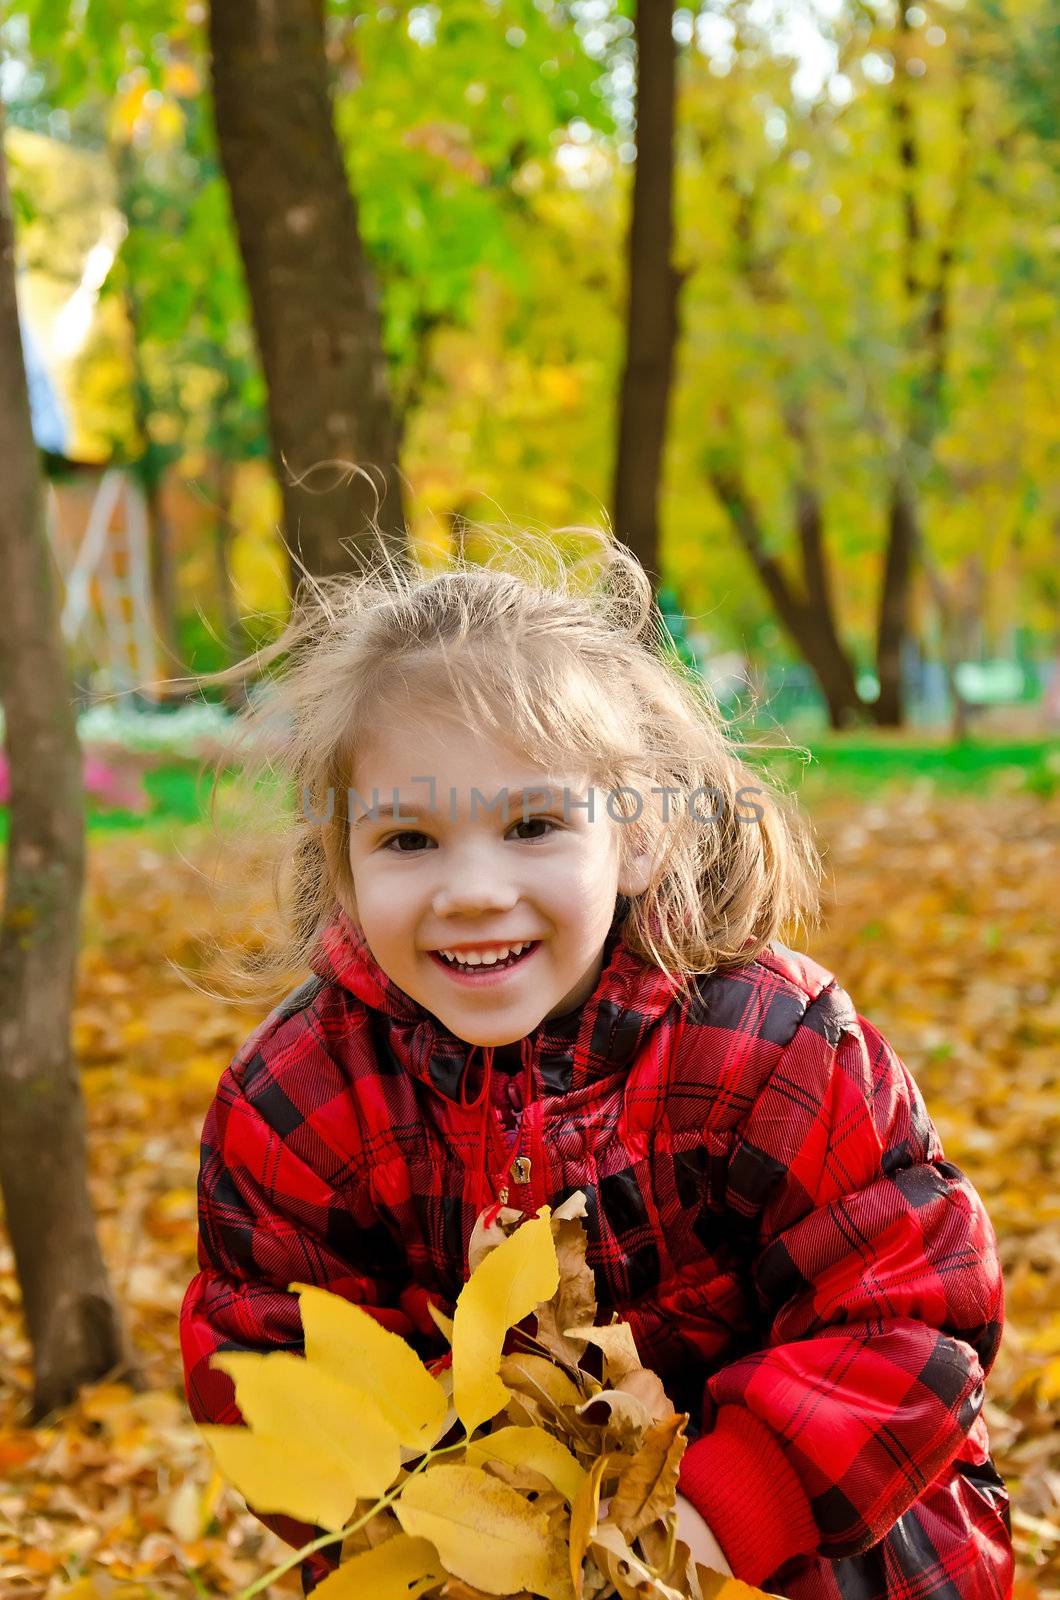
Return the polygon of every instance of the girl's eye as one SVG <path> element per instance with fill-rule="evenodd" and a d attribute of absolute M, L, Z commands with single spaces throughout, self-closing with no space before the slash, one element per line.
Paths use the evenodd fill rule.
<path fill-rule="evenodd" d="M 397 846 L 400 840 L 424 840 L 427 836 L 419 831 L 407 830 L 392 836 L 383 842 L 383 848 L 389 850 Z M 422 853 L 414 849 L 410 850 L 394 848 L 392 853 Z"/>
<path fill-rule="evenodd" d="M 410 854 L 423 853 L 419 848 L 404 848 L 400 841 L 425 841 L 431 843 L 427 835 L 415 830 L 405 830 L 388 838 L 382 842 L 381 848 L 397 854 Z M 525 837 L 522 842 L 530 842 L 547 837 L 549 832 L 554 831 L 560 825 L 551 819 L 539 816 L 521 820 L 513 824 L 511 828 L 539 828 L 547 831 L 534 833 Z"/>
<path fill-rule="evenodd" d="M 539 816 L 521 820 L 513 826 L 518 827 L 528 827 L 541 826 L 553 832 L 558 825 L 551 819 Z M 547 833 L 540 833 L 531 836 L 529 843 L 533 839 L 547 838 Z"/>

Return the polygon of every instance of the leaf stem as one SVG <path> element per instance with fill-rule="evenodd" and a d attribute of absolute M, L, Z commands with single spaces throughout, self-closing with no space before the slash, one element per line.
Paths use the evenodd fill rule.
<path fill-rule="evenodd" d="M 326 1534 L 296 1550 L 293 1554 L 240 1592 L 235 1600 L 251 1600 L 278 1579 L 284 1575 L 307 1556 L 328 1545 L 345 1538 L 347 1533 L 354 1530 L 344 1528 L 337 1531 Z M 368 1515 L 374 1515 L 383 1503 L 381 1501 Z"/>

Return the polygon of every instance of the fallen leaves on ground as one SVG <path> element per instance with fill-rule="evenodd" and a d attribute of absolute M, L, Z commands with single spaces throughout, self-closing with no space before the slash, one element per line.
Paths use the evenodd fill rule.
<path fill-rule="evenodd" d="M 92 842 L 75 1031 L 90 1122 L 93 1192 L 106 1256 L 142 1359 L 149 1389 L 136 1394 L 120 1381 L 97 1385 L 47 1426 L 25 1429 L 31 1373 L 10 1250 L 0 1248 L 0 1593 L 5 1599 L 142 1600 L 231 1595 L 289 1553 L 226 1486 L 184 1405 L 176 1315 L 195 1262 L 195 1187 L 202 1120 L 221 1070 L 264 1013 L 263 1005 L 226 1005 L 183 984 L 169 961 L 203 975 L 203 939 L 249 943 L 269 904 L 217 904 L 209 883 L 217 842 L 189 829 L 180 850 L 141 836 L 102 836 Z M 996 1458 L 1011 1488 L 1020 1565 L 1015 1600 L 1052 1600 L 1060 1595 L 1060 1233 L 1058 1047 L 1060 1007 L 1054 972 L 1060 799 L 1014 795 L 947 796 L 926 785 L 862 800 L 825 795 L 813 811 L 836 894 L 808 948 L 837 974 L 860 1011 L 882 1027 L 920 1082 L 950 1158 L 964 1167 L 983 1194 L 998 1232 L 1006 1274 L 1007 1328 L 986 1407 Z M 225 876 L 268 882 L 260 847 L 227 841 Z M 271 1592 L 298 1596 L 301 1584 L 291 1572 Z"/>

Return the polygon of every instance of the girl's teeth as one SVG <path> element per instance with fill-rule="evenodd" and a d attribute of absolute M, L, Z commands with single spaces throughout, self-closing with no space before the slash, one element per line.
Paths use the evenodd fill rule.
<path fill-rule="evenodd" d="M 452 952 L 442 950 L 441 954 L 452 963 L 466 966 L 495 965 L 505 960 L 511 955 L 519 955 L 529 947 L 527 942 L 511 947 L 499 947 L 496 953 L 487 956 L 476 952 L 470 952 L 463 956 L 459 956 Z"/>

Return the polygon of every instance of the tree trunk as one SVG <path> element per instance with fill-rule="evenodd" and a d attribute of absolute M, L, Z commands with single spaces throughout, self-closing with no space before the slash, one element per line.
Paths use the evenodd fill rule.
<path fill-rule="evenodd" d="M 219 453 L 215 458 L 212 476 L 213 488 L 213 551 L 221 629 L 227 655 L 226 666 L 232 666 L 243 657 L 245 643 L 245 635 L 236 597 L 231 568 L 231 550 L 233 541 L 232 508 L 236 471 L 235 464 Z M 242 709 L 246 704 L 244 688 L 233 684 L 228 693 L 228 702 L 233 710 Z"/>
<path fill-rule="evenodd" d="M 909 630 L 914 557 L 919 541 L 917 510 L 910 485 L 897 476 L 892 483 L 888 514 L 888 533 L 880 601 L 877 641 L 877 671 L 879 695 L 874 707 L 875 719 L 880 726 L 901 726 L 905 719 L 904 689 L 901 668 L 903 646 Z"/>
<path fill-rule="evenodd" d="M 633 550 L 657 588 L 660 576 L 658 506 L 677 331 L 677 305 L 681 279 L 672 262 L 676 51 L 672 28 L 673 8 L 662 0 L 639 0 L 634 13 L 637 60 L 637 151 L 628 242 L 628 320 L 626 362 L 621 385 L 613 502 L 616 534 Z"/>
<path fill-rule="evenodd" d="M 901 672 L 902 647 L 910 628 L 915 565 L 926 553 L 917 486 L 927 464 L 941 420 L 944 381 L 949 357 L 951 279 L 956 257 L 956 243 L 965 208 L 972 157 L 972 104 L 967 78 L 962 82 L 958 112 L 960 147 L 954 190 L 930 275 L 923 264 L 924 234 L 917 189 L 922 166 L 906 65 L 911 49 L 910 24 L 905 5 L 898 5 L 894 86 L 891 109 L 902 181 L 903 287 L 906 304 L 906 338 L 910 360 L 915 363 L 902 450 L 895 462 L 891 478 L 887 544 L 877 626 L 877 674 L 881 690 L 873 711 L 880 726 L 900 726 L 906 717 Z"/>
<path fill-rule="evenodd" d="M 961 692 L 957 675 L 957 668 L 962 658 L 965 631 L 959 594 L 951 595 L 944 580 L 926 550 L 921 548 L 921 559 L 927 581 L 937 611 L 942 659 L 951 705 L 951 740 L 961 743 L 968 735 L 970 724 L 970 707 Z"/>
<path fill-rule="evenodd" d="M 825 699 L 831 728 L 842 731 L 863 722 L 865 713 L 857 688 L 855 671 L 843 645 L 836 620 L 824 532 L 824 516 L 812 435 L 803 405 L 790 398 L 782 406 L 783 423 L 798 455 L 793 500 L 801 563 L 801 586 L 794 587 L 777 561 L 765 553 L 765 542 L 753 501 L 741 470 L 729 466 L 711 469 L 711 481 L 729 515 L 738 536 L 769 594 L 778 617 L 808 666 L 813 670 Z M 755 197 L 742 191 L 731 173 L 725 182 L 736 198 L 735 233 L 737 265 L 752 299 L 764 307 L 783 302 L 788 296 L 777 272 L 777 261 L 756 248 Z M 736 432 L 727 406 L 718 407 L 719 418 L 729 418 L 729 432 Z"/>
<path fill-rule="evenodd" d="M 831 726 L 839 730 L 861 723 L 864 709 L 857 688 L 855 672 L 837 629 L 830 570 L 824 540 L 824 517 L 810 437 L 802 412 L 789 405 L 784 409 L 787 431 L 799 450 L 800 466 L 795 488 L 795 513 L 809 621 L 815 654 L 807 657 L 820 682 L 828 704 Z"/>
<path fill-rule="evenodd" d="M 406 541 L 398 460 L 398 433 L 383 350 L 374 283 L 362 247 L 357 212 L 334 127 L 327 78 L 322 0 L 213 0 L 209 13 L 213 92 L 220 151 L 230 191 L 266 382 L 273 457 L 283 496 L 287 543 L 312 574 L 322 576 L 350 570 L 353 553 L 373 547 L 369 525 L 380 495 L 379 523 L 396 556 L 405 553 Z M 292 555 L 292 587 L 302 574 Z"/>
<path fill-rule="evenodd" d="M 10 784 L 10 826 L 0 952 L 0 1183 L 34 1361 L 34 1421 L 74 1398 L 80 1386 L 112 1372 L 129 1355 L 100 1249 L 88 1189 L 84 1110 L 70 1039 L 84 861 L 84 837 L 81 757 L 64 658 L 44 522 L 44 505 L 30 418 L 15 298 L 14 237 L 0 126 L 0 562 L 6 585 L 6 625 L 0 632 L 0 691 L 5 715 Z"/>
<path fill-rule="evenodd" d="M 793 587 L 780 563 L 768 552 L 759 519 L 741 475 L 733 468 L 716 466 L 711 473 L 712 486 L 728 515 L 742 545 L 769 596 L 777 616 L 800 654 L 816 675 L 827 706 L 830 725 L 838 731 L 849 728 L 861 719 L 861 706 L 851 665 L 835 634 L 828 611 L 811 602 Z"/>

